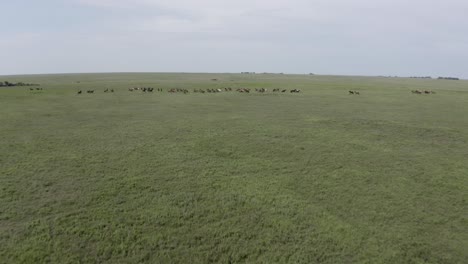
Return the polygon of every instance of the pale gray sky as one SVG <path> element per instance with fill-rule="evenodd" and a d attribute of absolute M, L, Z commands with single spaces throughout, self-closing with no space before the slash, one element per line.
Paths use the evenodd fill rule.
<path fill-rule="evenodd" d="M 234 0 L 49 0 L 0 0 L 0 75 L 37 73 L 142 71 L 151 72 L 236 72 L 242 71 L 364 75 L 396 75 L 405 76 L 420 75 L 468 77 L 468 0 Z"/>

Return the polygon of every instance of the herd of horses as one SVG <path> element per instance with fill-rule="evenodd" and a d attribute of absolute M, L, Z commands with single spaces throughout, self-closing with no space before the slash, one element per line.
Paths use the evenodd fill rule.
<path fill-rule="evenodd" d="M 224 91 L 227 92 L 235 91 L 241 93 L 248 93 L 253 92 L 251 88 L 238 88 L 234 90 L 230 86 L 222 89 L 219 88 L 215 89 L 193 89 L 193 93 L 219 93 Z M 151 87 L 134 87 L 132 88 L 128 88 L 128 91 L 132 92 L 135 91 L 147 92 L 152 93 L 156 89 Z M 187 94 L 191 92 L 187 89 L 176 88 L 167 89 L 167 92 L 172 93 L 180 93 Z M 277 93 L 285 93 L 289 90 L 285 89 L 276 88 L 271 91 Z M 260 93 L 264 93 L 268 92 L 268 89 L 264 88 L 255 88 L 255 92 Z M 291 93 L 299 93 L 302 91 L 299 89 L 292 89 L 288 91 Z M 104 90 L 104 93 L 115 93 L 114 89 L 108 89 L 108 88 Z M 354 94 L 358 95 L 361 94 L 357 91 L 349 91 L 349 94 Z M 30 91 L 39 90 L 43 90 L 43 88 L 29 88 Z M 96 90 L 86 90 L 86 93 L 93 94 Z M 157 92 L 164 92 L 163 88 L 156 88 Z M 78 89 L 77 94 L 81 94 L 84 92 Z M 423 93 L 417 90 L 411 92 L 415 93 Z M 428 93 L 434 93 L 436 92 L 430 91 L 422 91 Z"/>
<path fill-rule="evenodd" d="M 219 93 L 224 91 L 229 92 L 235 91 L 241 93 L 249 93 L 254 91 L 250 88 L 240 88 L 234 89 L 230 87 L 227 87 L 222 89 L 218 88 L 214 89 L 193 89 L 192 93 Z M 134 87 L 132 88 L 128 88 L 128 91 L 132 92 L 137 91 L 152 93 L 155 89 L 155 88 L 151 87 Z M 172 93 L 180 93 L 187 94 L 191 92 L 187 89 L 176 88 L 167 89 L 167 92 Z M 261 89 L 256 88 L 254 92 L 260 93 L 264 93 L 269 91 L 265 88 L 259 88 Z M 274 92 L 280 92 L 284 93 L 287 92 L 287 89 L 281 89 L 277 88 L 272 90 Z M 298 89 L 292 89 L 288 92 L 293 93 L 299 93 L 302 91 Z M 105 89 L 104 92 L 107 93 L 109 92 L 114 93 L 114 89 Z M 157 93 L 158 92 L 164 92 L 163 88 L 156 88 Z M 86 93 L 93 94 L 95 90 L 86 90 Z M 81 94 L 84 92 L 78 89 L 77 94 Z"/>
<path fill-rule="evenodd" d="M 193 89 L 192 93 L 219 93 L 224 91 L 227 92 L 235 91 L 241 93 L 249 93 L 254 91 L 250 88 L 240 88 L 234 89 L 230 87 L 227 87 L 222 89 L 218 88 L 208 89 Z M 152 93 L 155 89 L 152 87 L 136 87 L 127 89 L 131 92 L 136 91 L 147 92 Z M 187 89 L 176 88 L 167 89 L 167 92 L 172 93 L 180 93 L 187 94 L 191 92 Z M 436 92 L 429 90 L 412 90 L 411 93 L 416 94 L 435 94 Z M 260 93 L 264 93 L 268 92 L 268 89 L 264 88 L 255 88 L 255 92 Z M 284 93 L 289 90 L 285 89 L 276 88 L 271 91 L 277 93 Z M 360 95 L 360 91 L 350 90 L 349 89 L 348 94 L 351 95 Z M 29 88 L 30 91 L 42 91 L 44 88 L 39 87 L 37 88 Z M 115 93 L 114 89 L 108 89 L 108 88 L 103 91 L 106 93 Z M 298 89 L 292 89 L 288 92 L 293 93 L 299 93 L 302 91 Z M 86 90 L 86 93 L 93 94 L 95 90 Z M 162 88 L 156 88 L 158 92 L 162 92 L 165 90 Z M 78 89 L 77 94 L 81 94 L 84 92 Z"/>
<path fill-rule="evenodd" d="M 153 92 L 154 90 L 154 88 L 150 87 L 145 87 L 139 88 L 141 87 L 136 87 L 134 88 L 129 88 L 128 90 L 132 92 L 135 91 L 139 91 L 139 90 L 143 92 Z M 157 92 L 158 91 L 162 92 L 164 90 L 161 88 L 157 88 Z"/>
<path fill-rule="evenodd" d="M 230 92 L 235 91 L 241 93 L 249 93 L 254 91 L 250 88 L 238 88 L 234 90 L 233 88 L 229 87 L 224 87 L 226 88 L 198 89 L 193 89 L 192 92 L 195 93 L 211 93 Z M 155 88 L 149 87 L 132 87 L 134 88 L 129 88 L 127 89 L 131 92 L 135 91 L 148 92 L 153 92 Z M 167 90 L 167 92 L 172 93 L 180 93 L 187 94 L 191 92 L 187 89 L 177 88 L 172 88 Z M 255 88 L 255 92 L 259 93 L 263 93 L 268 92 L 268 89 L 264 88 Z M 284 93 L 287 92 L 287 89 L 281 89 L 277 88 L 272 90 L 274 92 L 280 92 Z M 289 91 L 291 92 L 289 93 L 299 93 L 302 91 L 298 89 L 293 89 Z M 157 88 L 157 92 L 162 92 L 165 91 L 161 88 Z"/>

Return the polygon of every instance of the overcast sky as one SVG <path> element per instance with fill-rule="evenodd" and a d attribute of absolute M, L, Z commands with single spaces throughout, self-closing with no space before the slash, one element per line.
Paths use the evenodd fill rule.
<path fill-rule="evenodd" d="M 392 75 L 407 76 L 420 75 L 468 77 L 468 0 L 462 0 L 110 0 L 0 0 L 0 75 L 38 73 L 93 72 L 234 72 L 245 71 L 361 75 Z"/>

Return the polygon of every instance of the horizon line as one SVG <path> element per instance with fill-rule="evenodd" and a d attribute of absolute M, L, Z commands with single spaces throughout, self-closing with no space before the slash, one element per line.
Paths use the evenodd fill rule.
<path fill-rule="evenodd" d="M 386 75 L 376 75 L 344 74 L 329 74 L 305 73 L 298 73 L 276 72 L 256 72 L 252 71 L 238 72 L 198 72 L 182 71 L 178 72 L 166 71 L 157 72 L 149 71 L 123 71 L 107 72 L 67 72 L 45 73 L 37 73 L 15 74 L 5 74 L 7 75 L 0 74 L 0 77 L 9 77 L 26 76 L 49 75 L 68 75 L 91 74 L 148 74 L 152 73 L 157 74 L 227 74 L 260 75 L 264 74 L 281 75 L 296 75 L 319 76 L 351 77 L 390 78 L 401 78 L 424 79 L 424 78 L 431 79 L 436 79 L 439 77 L 452 77 L 459 78 L 459 80 L 466 80 L 466 79 L 453 76 L 437 76 L 437 77 L 429 75 L 420 76 L 416 75 L 410 76 Z"/>

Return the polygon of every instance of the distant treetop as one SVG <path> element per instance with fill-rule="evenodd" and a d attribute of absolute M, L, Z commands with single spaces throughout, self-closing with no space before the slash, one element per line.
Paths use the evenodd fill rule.
<path fill-rule="evenodd" d="M 438 77 L 439 80 L 459 80 L 459 78 L 453 77 Z"/>
<path fill-rule="evenodd" d="M 41 86 L 38 84 L 24 83 L 22 82 L 14 83 L 7 81 L 0 81 L 0 87 L 5 87 L 22 86 Z"/>

